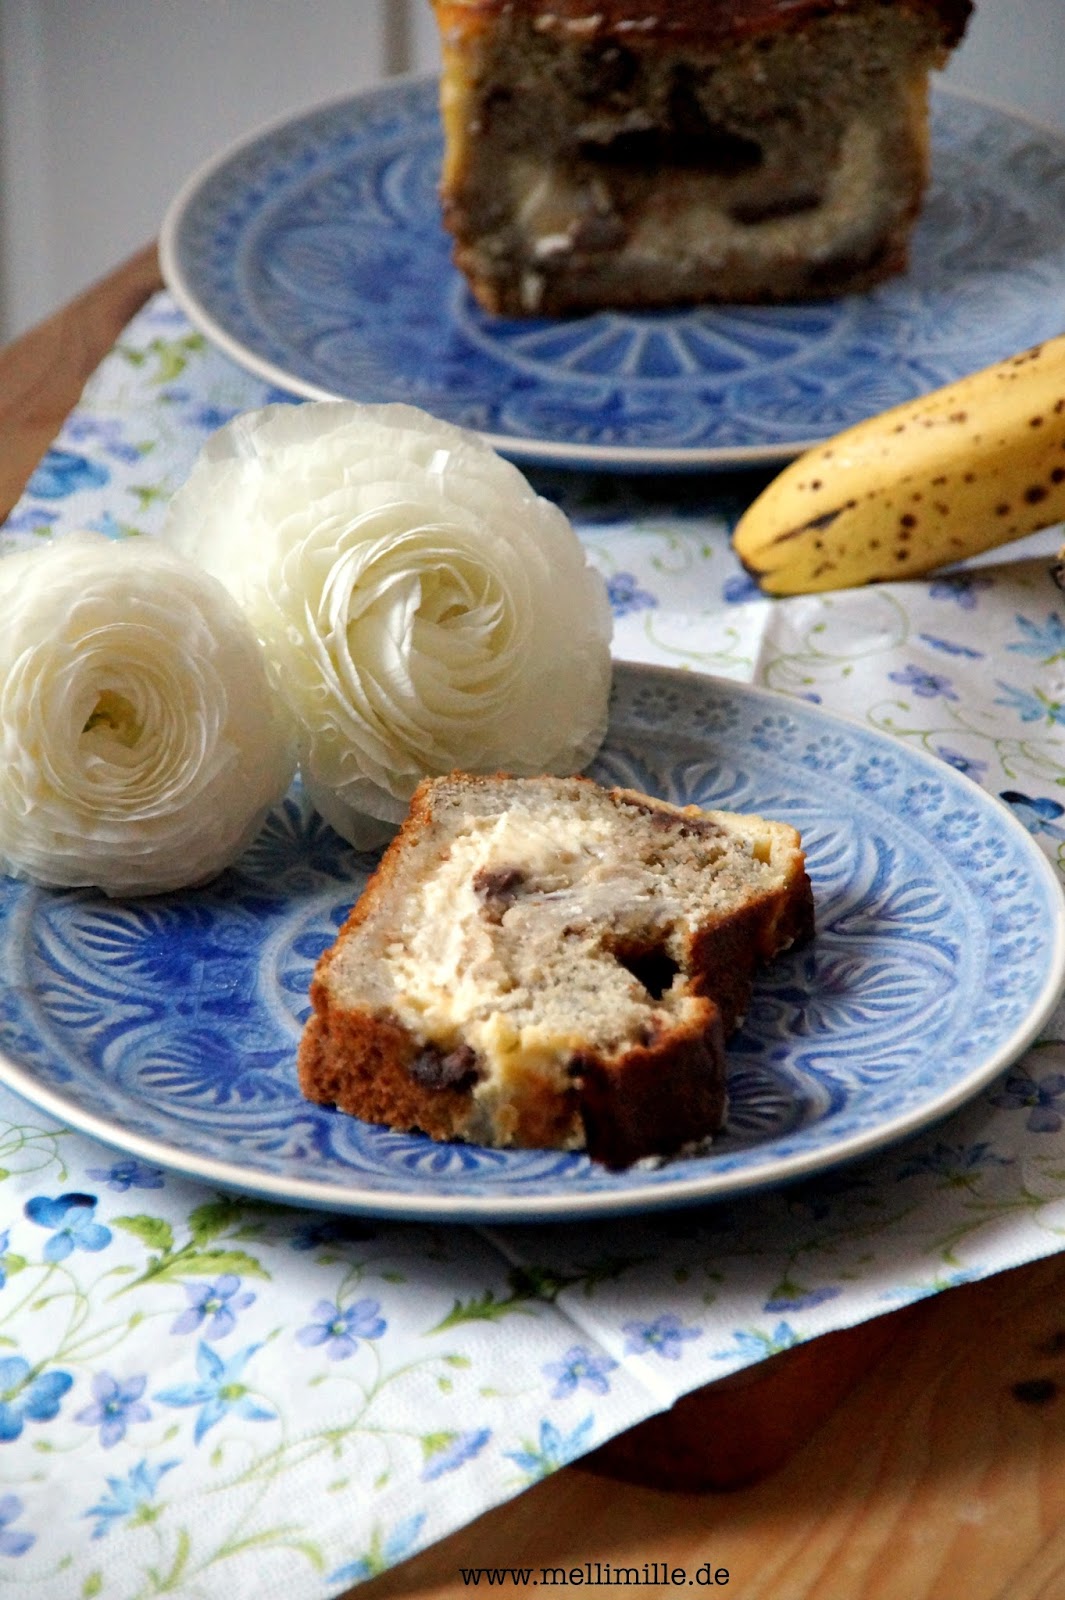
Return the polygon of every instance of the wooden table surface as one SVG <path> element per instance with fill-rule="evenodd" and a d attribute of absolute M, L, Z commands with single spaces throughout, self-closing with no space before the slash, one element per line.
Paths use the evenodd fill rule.
<path fill-rule="evenodd" d="M 1065 1253 L 935 1297 L 856 1331 L 813 1342 L 702 1393 L 699 1418 L 712 1451 L 762 1446 L 774 1418 L 782 1464 L 748 1488 L 692 1493 L 640 1487 L 580 1466 L 569 1467 L 390 1572 L 350 1592 L 364 1600 L 424 1600 L 466 1592 L 462 1568 L 530 1568 L 529 1578 L 476 1585 L 506 1594 L 532 1587 L 541 1567 L 577 1569 L 570 1586 L 648 1596 L 678 1585 L 746 1600 L 1065 1600 Z M 6 515 L 91 373 L 136 309 L 160 284 L 156 254 L 151 246 L 0 354 L 0 515 Z M 617 1568 L 636 1568 L 641 1582 L 610 1585 L 600 1581 Z"/>

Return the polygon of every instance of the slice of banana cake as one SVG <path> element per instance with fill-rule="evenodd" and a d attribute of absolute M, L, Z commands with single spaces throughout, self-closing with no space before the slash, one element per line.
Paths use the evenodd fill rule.
<path fill-rule="evenodd" d="M 786 823 L 674 805 L 629 790 L 604 788 L 585 778 L 451 775 L 422 783 L 405 822 L 315 974 L 311 988 L 313 1010 L 301 1042 L 298 1071 L 304 1095 L 371 1122 L 484 1145 L 581 1149 L 613 1168 L 676 1149 L 719 1131 L 725 1111 L 725 1038 L 743 1015 L 758 966 L 813 930 L 813 902 L 799 834 Z"/>

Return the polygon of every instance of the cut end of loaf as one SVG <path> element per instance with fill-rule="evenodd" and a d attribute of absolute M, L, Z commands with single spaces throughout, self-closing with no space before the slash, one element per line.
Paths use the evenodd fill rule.
<path fill-rule="evenodd" d="M 927 80 L 962 36 L 969 0 L 760 0 L 757 5 L 588 3 L 514 5 L 498 0 L 464 6 L 436 0 L 445 50 L 441 97 L 447 148 L 440 196 L 457 263 L 483 307 L 506 316 L 561 315 L 614 307 L 811 300 L 860 291 L 903 269 L 928 178 Z"/>

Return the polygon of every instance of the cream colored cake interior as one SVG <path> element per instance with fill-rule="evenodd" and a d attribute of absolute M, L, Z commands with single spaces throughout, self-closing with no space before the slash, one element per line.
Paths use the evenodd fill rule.
<path fill-rule="evenodd" d="M 456 827 L 438 804 L 436 826 L 408 856 L 388 903 L 401 909 L 369 918 L 335 964 L 330 981 L 352 1003 L 371 964 L 377 980 L 364 1002 L 389 1009 L 416 1037 L 447 1051 L 461 1043 L 475 1050 L 484 1065 L 474 1098 L 496 1129 L 506 1122 L 505 1104 L 534 1076 L 564 1088 L 572 1055 L 590 1042 L 605 1055 L 648 1040 L 702 1006 L 683 989 L 684 944 L 692 928 L 747 902 L 758 889 L 777 887 L 794 857 L 798 837 L 786 826 L 706 812 L 682 830 L 636 804 L 618 809 L 587 785 L 566 806 L 536 803 L 517 785 L 497 796 L 506 806 L 470 816 L 470 794 L 463 795 L 464 821 Z"/>
<path fill-rule="evenodd" d="M 888 165 L 883 128 L 871 118 L 856 116 L 843 133 L 834 166 L 826 173 L 818 200 L 793 214 L 747 220 L 737 213 L 737 181 L 685 172 L 663 173 L 614 253 L 613 270 L 675 274 L 679 262 L 692 274 L 721 269 L 741 252 L 754 272 L 783 260 L 818 262 L 852 251 L 860 252 L 882 224 L 884 186 L 877 181 Z M 521 295 L 525 311 L 536 312 L 543 292 L 545 268 L 572 253 L 588 230 L 589 196 L 587 184 L 578 181 L 567 164 L 524 153 L 515 157 L 500 184 L 512 197 L 513 229 L 522 250 L 534 264 L 522 276 Z M 491 240 L 484 249 L 491 259 Z"/>

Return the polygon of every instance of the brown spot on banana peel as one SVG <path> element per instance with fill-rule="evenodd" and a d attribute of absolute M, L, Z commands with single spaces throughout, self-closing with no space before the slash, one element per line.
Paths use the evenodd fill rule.
<path fill-rule="evenodd" d="M 876 513 L 863 497 L 855 519 L 855 505 L 841 501 L 822 513 L 774 533 L 738 542 L 736 553 L 766 594 L 806 593 L 920 575 L 978 551 L 1007 543 L 1065 518 L 1065 471 L 1043 467 L 1038 481 L 1033 481 L 1012 500 L 992 505 L 955 507 L 944 519 L 907 526 L 902 520 L 911 513 L 887 512 L 882 495 Z M 1053 483 L 1052 471 L 1060 472 L 1060 482 Z"/>
<path fill-rule="evenodd" d="M 820 531 L 832 525 L 848 507 L 843 504 L 829 511 L 823 513 L 796 527 L 783 530 L 778 534 L 774 535 L 769 544 L 773 545 L 780 544 L 809 533 Z"/>

